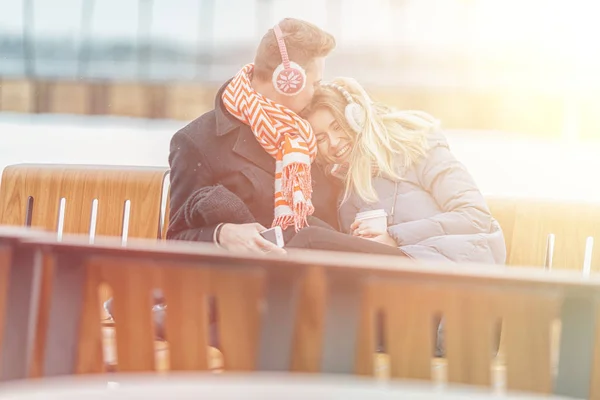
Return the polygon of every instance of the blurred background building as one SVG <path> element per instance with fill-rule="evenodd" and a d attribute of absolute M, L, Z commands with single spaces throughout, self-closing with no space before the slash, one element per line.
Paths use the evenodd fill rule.
<path fill-rule="evenodd" d="M 436 115 L 449 128 L 505 131 L 530 136 L 582 140 L 600 138 L 600 43 L 594 3 L 589 1 L 489 0 L 79 0 L 0 0 L 0 110 L 34 113 L 107 114 L 190 120 L 212 107 L 215 89 L 252 58 L 255 46 L 267 29 L 284 17 L 298 17 L 315 23 L 337 36 L 338 47 L 328 63 L 326 77 L 349 74 L 369 87 L 375 98 L 403 108 L 422 109 Z"/>

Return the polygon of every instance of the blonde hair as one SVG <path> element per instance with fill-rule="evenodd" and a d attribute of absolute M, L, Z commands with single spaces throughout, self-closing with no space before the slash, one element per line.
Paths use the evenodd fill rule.
<path fill-rule="evenodd" d="M 345 89 L 364 110 L 364 126 L 360 133 L 356 133 L 349 124 L 345 116 L 345 108 L 348 102 L 338 89 L 328 86 L 318 88 L 309 106 L 303 113 L 306 118 L 319 109 L 328 109 L 353 142 L 353 148 L 349 160 L 349 168 L 345 181 L 344 202 L 353 192 L 366 202 L 376 202 L 378 197 L 373 185 L 373 167 L 380 175 L 396 180 L 402 180 L 404 172 L 425 156 L 428 149 L 427 137 L 429 132 L 439 126 L 439 122 L 427 113 L 420 111 L 402 111 L 383 104 L 373 102 L 363 87 L 353 78 L 336 78 L 332 82 Z M 324 162 L 319 156 L 318 161 Z"/>

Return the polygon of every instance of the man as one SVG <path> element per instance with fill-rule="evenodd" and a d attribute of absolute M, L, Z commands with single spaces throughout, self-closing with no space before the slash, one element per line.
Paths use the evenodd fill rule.
<path fill-rule="evenodd" d="M 169 161 L 171 169 L 170 222 L 167 239 L 213 242 L 231 251 L 272 252 L 283 251 L 260 235 L 268 226 L 279 225 L 288 233 L 297 231 L 306 226 L 309 218 L 322 220 L 337 227 L 336 190 L 317 166 L 310 167 L 316 153 L 316 142 L 310 125 L 297 115 L 311 101 L 315 86 L 319 85 L 323 74 L 325 59 L 335 47 L 335 37 L 306 21 L 288 18 L 282 21 L 264 35 L 257 49 L 254 63 L 246 65 L 234 78 L 223 85 L 216 95 L 215 108 L 199 117 L 174 135 L 171 141 Z"/>

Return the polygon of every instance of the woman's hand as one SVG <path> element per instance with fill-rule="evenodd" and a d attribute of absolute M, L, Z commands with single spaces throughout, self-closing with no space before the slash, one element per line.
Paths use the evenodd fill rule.
<path fill-rule="evenodd" d="M 396 241 L 391 237 L 386 229 L 377 229 L 370 226 L 363 220 L 357 220 L 351 225 L 352 235 L 357 236 L 383 244 L 390 246 L 397 247 Z"/>

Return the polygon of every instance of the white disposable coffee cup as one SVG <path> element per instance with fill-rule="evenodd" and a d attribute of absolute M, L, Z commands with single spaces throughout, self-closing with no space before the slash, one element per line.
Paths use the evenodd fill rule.
<path fill-rule="evenodd" d="M 364 221 L 363 225 L 365 225 L 377 231 L 382 231 L 382 232 L 387 230 L 387 221 L 388 213 L 383 209 L 376 209 L 378 210 L 373 210 L 362 212 L 356 214 L 355 220 L 360 221 Z"/>

